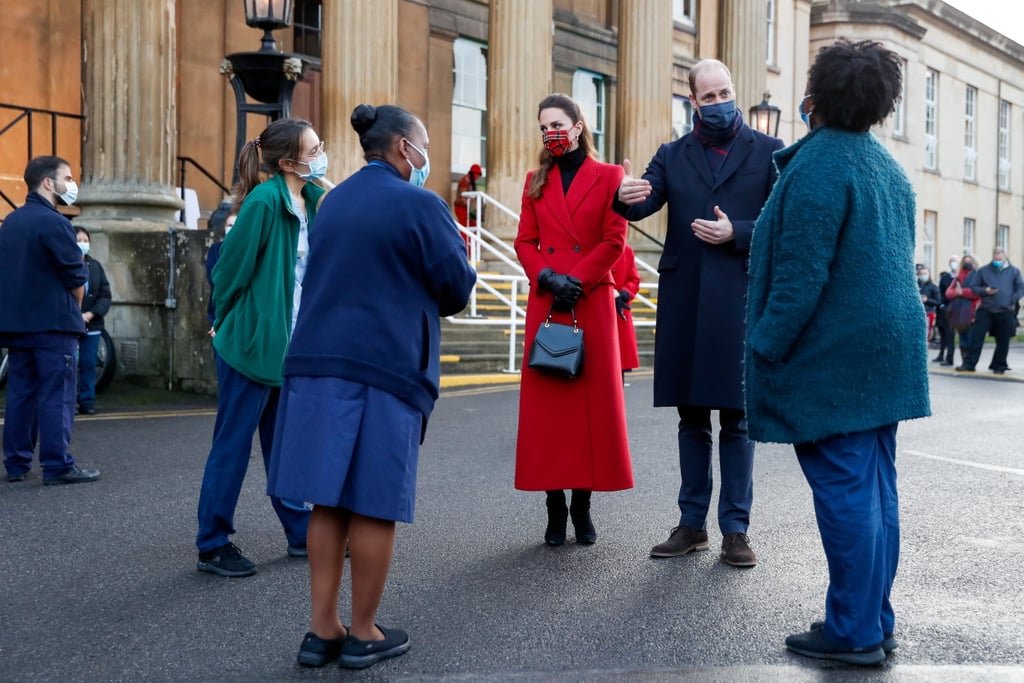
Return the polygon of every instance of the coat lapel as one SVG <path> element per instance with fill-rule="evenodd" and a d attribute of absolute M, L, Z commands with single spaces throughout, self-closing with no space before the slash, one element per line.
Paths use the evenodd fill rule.
<path fill-rule="evenodd" d="M 721 185 L 733 175 L 742 165 L 753 149 L 754 136 L 750 128 L 744 125 L 737 136 L 727 156 L 723 166 L 714 185 L 714 189 Z"/>
<path fill-rule="evenodd" d="M 701 178 L 709 188 L 713 186 L 714 182 L 709 165 L 702 146 L 692 133 L 687 135 L 684 144 L 684 154 L 697 171 Z"/>
<path fill-rule="evenodd" d="M 567 233 L 577 240 L 579 239 L 569 208 L 566 196 L 562 189 L 561 173 L 558 166 L 554 164 L 549 173 L 543 196 L 551 211 Z M 573 195 L 572 188 L 579 181 L 579 171 L 570 188 L 570 195 Z"/>

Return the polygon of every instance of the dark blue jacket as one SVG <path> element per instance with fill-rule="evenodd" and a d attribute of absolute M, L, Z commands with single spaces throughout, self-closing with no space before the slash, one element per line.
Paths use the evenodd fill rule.
<path fill-rule="evenodd" d="M 83 299 L 82 308 L 82 313 L 91 312 L 94 316 L 87 326 L 88 331 L 104 330 L 104 316 L 108 313 L 112 303 L 112 296 L 108 279 L 102 266 L 98 261 L 87 256 L 85 260 L 88 272 L 88 287 Z"/>
<path fill-rule="evenodd" d="M 85 331 L 82 312 L 71 291 L 85 284 L 87 277 L 87 270 L 70 221 L 58 212 L 48 200 L 36 192 L 29 192 L 24 205 L 8 215 L 0 226 L 0 336 L 46 333 L 64 333 L 82 335 Z"/>
<path fill-rule="evenodd" d="M 663 253 L 658 265 L 659 279 L 654 380 L 654 406 L 696 406 L 732 409 L 743 409 L 742 372 L 747 260 L 754 224 L 777 178 L 771 154 L 784 145 L 781 141 L 742 126 L 717 177 L 713 177 L 703 146 L 692 133 L 660 147 L 643 176 L 652 184 L 652 194 L 644 202 L 628 207 L 616 201 L 614 209 L 631 221 L 646 218 L 668 203 L 668 224 Z M 718 220 L 713 208 L 717 205 L 729 217 L 736 235 L 732 241 L 719 245 L 708 244 L 695 237 L 690 224 L 696 219 Z"/>
<path fill-rule="evenodd" d="M 456 314 L 466 306 L 477 275 L 467 262 L 465 246 L 446 204 L 434 193 L 408 184 L 392 166 L 373 161 L 332 190 L 325 198 L 310 233 L 309 262 L 303 281 L 302 302 L 284 366 L 284 376 L 324 376 L 345 378 L 387 391 L 420 410 L 426 423 L 439 392 L 440 358 L 440 317 Z"/>

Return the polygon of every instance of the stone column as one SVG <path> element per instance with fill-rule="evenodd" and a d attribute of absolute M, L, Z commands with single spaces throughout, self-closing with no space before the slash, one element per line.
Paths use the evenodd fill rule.
<path fill-rule="evenodd" d="M 87 114 L 83 125 L 82 186 L 78 202 L 83 212 L 76 222 L 105 230 L 166 230 L 182 203 L 174 191 L 174 176 L 177 119 L 175 92 L 176 65 L 175 0 L 82 0 L 85 107 Z"/>
<path fill-rule="evenodd" d="M 634 177 L 640 177 L 659 146 L 671 138 L 673 38 L 672 0 L 619 0 L 618 91 L 616 125 L 616 134 L 619 144 L 620 158 L 609 161 L 631 160 Z M 666 221 L 665 210 L 638 223 L 643 230 L 657 237 L 664 237 Z M 628 240 L 642 249 L 646 241 L 631 230 Z"/>
<path fill-rule="evenodd" d="M 553 0 L 491 0 L 488 19 L 487 148 L 487 193 L 516 213 L 521 210 L 521 199 L 526 173 L 536 167 L 541 144 L 537 120 L 537 104 L 551 92 L 553 31 Z M 503 237 L 514 237 L 517 227 L 513 221 L 496 210 L 487 213 L 488 229 Z"/>
<path fill-rule="evenodd" d="M 399 33 L 398 0 L 334 0 L 323 4 L 324 14 L 321 95 L 322 130 L 318 131 L 325 144 L 330 160 L 329 178 L 338 183 L 357 170 L 365 163 L 357 135 L 351 126 L 350 119 L 353 108 L 362 103 L 373 105 L 397 104 L 398 52 L 397 38 Z"/>
<path fill-rule="evenodd" d="M 767 82 L 767 3 L 763 0 L 731 0 L 721 3 L 719 30 L 719 58 L 731 71 L 736 91 L 736 101 L 745 118 L 751 107 L 762 101 Z"/>

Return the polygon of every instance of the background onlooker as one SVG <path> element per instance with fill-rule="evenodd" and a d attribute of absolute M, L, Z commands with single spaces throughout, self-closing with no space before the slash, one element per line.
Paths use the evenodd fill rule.
<path fill-rule="evenodd" d="M 973 372 L 979 359 L 986 336 L 991 333 L 995 340 L 995 347 L 989 367 L 995 374 L 1003 374 L 1010 369 L 1007 364 L 1008 344 L 1018 324 L 1017 315 L 1019 308 L 1019 301 L 1024 295 L 1024 281 L 1018 268 L 1009 263 L 1004 248 L 998 247 L 993 250 L 992 261 L 978 270 L 975 276 L 965 286 L 981 299 L 975 313 L 975 317 L 970 330 L 968 351 L 961 366 L 955 369 L 962 372 Z"/>
<path fill-rule="evenodd" d="M 104 327 L 104 317 L 109 311 L 112 299 L 109 283 L 102 265 L 89 255 L 91 239 L 88 231 L 83 227 L 76 227 L 76 239 L 88 270 L 88 276 L 82 306 L 82 315 L 87 331 L 79 344 L 78 371 L 78 413 L 90 415 L 95 414 L 97 358 L 99 345 Z"/>
<path fill-rule="evenodd" d="M 926 267 L 917 269 L 917 280 L 922 303 L 925 309 L 927 320 L 926 339 L 930 340 L 932 336 L 932 332 L 936 319 L 937 311 L 942 302 L 940 292 L 938 287 L 935 283 L 931 281 L 930 272 Z"/>
<path fill-rule="evenodd" d="M 962 362 L 966 359 L 970 341 L 970 329 L 974 319 L 975 312 L 980 303 L 980 297 L 970 289 L 970 281 L 974 278 L 976 265 L 973 256 L 966 255 L 961 259 L 959 271 L 944 292 L 948 302 L 947 307 L 951 331 L 957 335 L 959 340 L 959 348 Z M 952 360 L 952 350 L 946 360 Z M 944 362 L 945 366 L 952 362 Z"/>

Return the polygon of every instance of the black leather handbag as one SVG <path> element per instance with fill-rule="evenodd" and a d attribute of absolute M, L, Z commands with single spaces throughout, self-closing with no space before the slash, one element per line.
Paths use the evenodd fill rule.
<path fill-rule="evenodd" d="M 583 330 L 579 328 L 574 309 L 570 309 L 574 324 L 568 325 L 551 322 L 552 312 L 550 309 L 546 320 L 537 330 L 529 356 L 528 367 L 550 375 L 570 379 L 577 379 L 583 371 L 584 351 Z"/>

